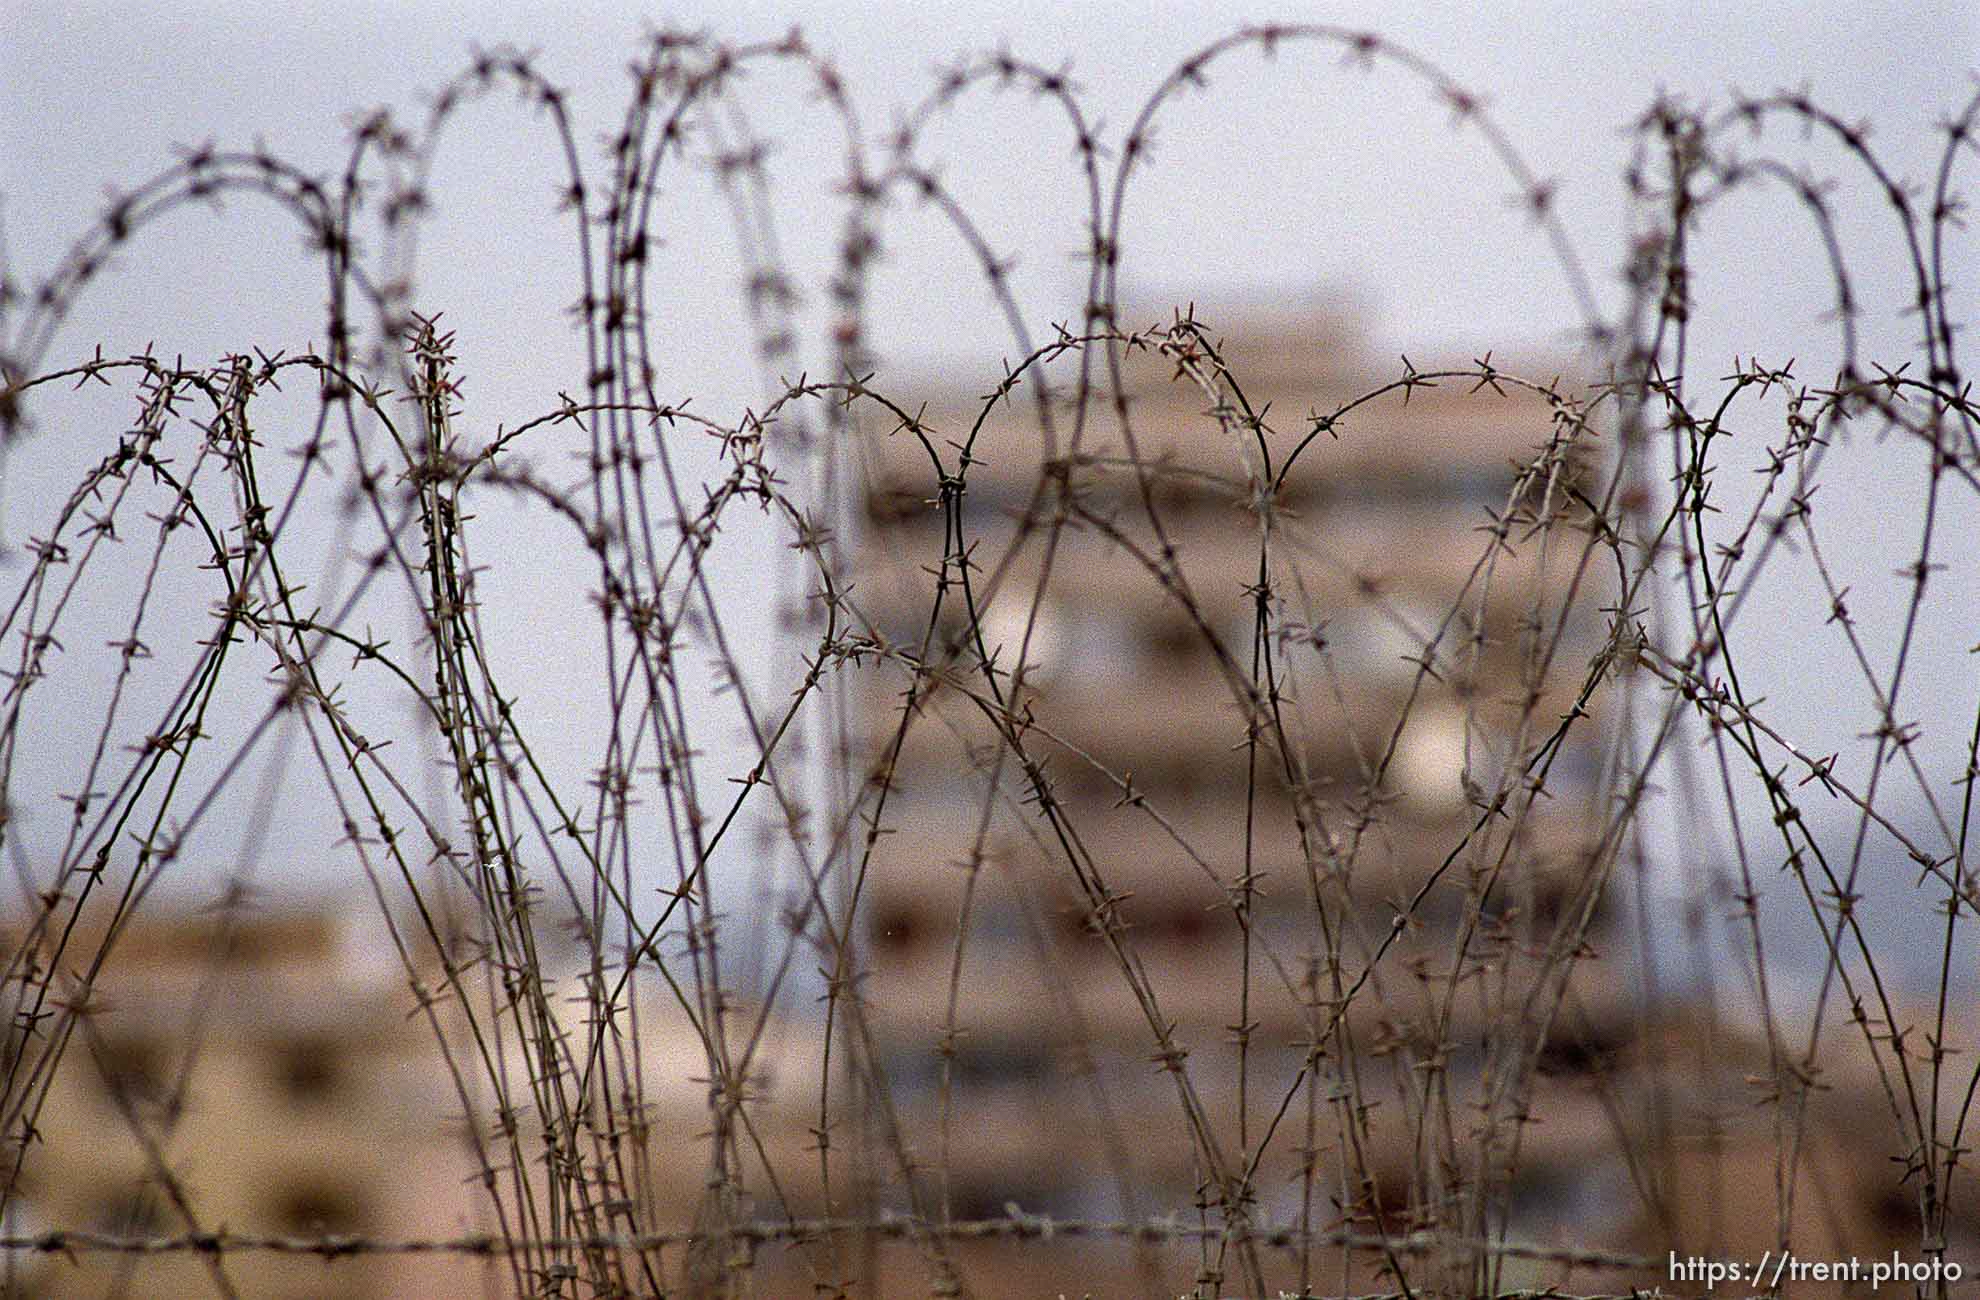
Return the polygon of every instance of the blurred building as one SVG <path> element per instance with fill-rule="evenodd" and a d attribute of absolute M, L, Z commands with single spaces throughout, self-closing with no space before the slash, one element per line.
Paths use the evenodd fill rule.
<path fill-rule="evenodd" d="M 1599 494 L 1599 457 L 1558 405 L 1527 389 L 1369 358 L 1344 320 L 1259 316 L 1224 336 L 1176 334 L 1122 352 L 1120 404 L 1096 355 L 1084 413 L 1063 403 L 1078 382 L 1074 350 L 1045 368 L 1057 400 L 1040 416 L 1035 369 L 1001 397 L 965 391 L 931 401 L 915 429 L 878 430 L 868 440 L 858 602 L 887 658 L 856 743 L 876 829 L 861 894 L 868 959 L 860 989 L 902 1130 L 940 1212 L 961 1220 L 1021 1211 L 1072 1220 L 1210 1222 L 1219 1174 L 1260 1228 L 1453 1234 L 1648 1252 L 1679 1242 L 1757 1244 L 1773 1227 L 1694 1191 L 1769 1186 L 1778 1145 L 1732 1100 L 1755 1089 L 1725 1058 L 1680 1067 L 1669 1038 L 1648 1034 L 1628 942 L 1616 929 L 1619 848 L 1601 782 L 1604 692 L 1582 700 L 1607 641 L 1614 561 L 1594 550 L 1579 491 Z M 1825 1249 L 1890 1242 L 1890 1179 L 1836 1176 L 1856 1144 L 1841 1107 L 1809 1110 L 1796 1231 Z M 1205 1273 L 1242 1284 L 1234 1262 L 1194 1248 L 1115 1246 L 1109 1267 L 1124 1288 L 1185 1289 Z M 1380 1256 L 1319 1251 L 1332 1287 L 1379 1289 Z M 1575 1278 L 1560 1261 L 1510 1259 L 1493 1284 L 1543 1286 Z M 1313 1277 L 1267 1251 L 1272 1286 Z M 1547 383 L 1560 363 L 1498 368 Z"/>
<path fill-rule="evenodd" d="M 1548 401 L 1522 390 L 1377 365 L 1341 320 L 1284 317 L 1123 353 L 1124 426 L 1096 355 L 1085 416 L 1058 403 L 1041 419 L 1032 370 L 1002 399 L 960 392 L 933 401 L 922 419 L 949 486 L 911 429 L 868 438 L 857 603 L 887 650 L 851 761 L 869 774 L 880 827 L 861 891 L 869 959 L 861 989 L 892 1088 L 945 1211 L 960 1220 L 1022 1210 L 1084 1220 L 1194 1213 L 1218 1150 L 1226 1177 L 1259 1160 L 1246 1188 L 1254 1223 L 1327 1229 L 1449 1222 L 1477 1180 L 1509 1181 L 1514 1202 L 1547 1179 L 1512 1172 L 1577 1161 L 1603 1117 L 1550 1067 L 1627 1033 L 1628 972 L 1594 963 L 1611 917 L 1596 722 L 1581 718 L 1558 747 L 1548 741 L 1572 709 L 1606 631 L 1575 500 L 1591 466 Z M 1071 351 L 1044 370 L 1063 403 L 1080 363 Z M 1184 1052 L 1193 1101 L 1150 1058 Z M 1391 390 L 1328 421 L 1342 406 L 1387 383 Z M 1303 1149 L 1313 1151 L 1317 1183 L 1299 1178 Z M 1483 1124 L 1505 1150 L 1466 1140 Z"/>
<path fill-rule="evenodd" d="M 257 1300 L 408 1300 L 517 1293 L 509 1256 L 458 1247 L 472 1238 L 583 1235 L 571 1222 L 593 1222 L 609 1233 L 683 1234 L 818 1214 L 819 1034 L 738 999 L 726 1005 L 724 1058 L 735 1088 L 715 1090 L 707 1037 L 658 981 L 619 988 L 615 1017 L 596 1016 L 568 952 L 555 954 L 557 1032 L 581 1063 L 546 1087 L 489 998 L 473 1031 L 437 969 L 422 969 L 419 981 L 438 996 L 424 1014 L 403 968 L 356 947 L 347 917 L 314 911 L 149 915 L 123 928 L 83 1000 L 75 992 L 104 942 L 100 927 L 71 934 L 32 1041 L 17 1033 L 8 1046 L 9 1098 L 39 1098 L 7 1131 L 34 1131 L 0 1225 L 8 1236 L 79 1233 L 121 1241 L 179 1239 L 206 1232 L 304 1246 L 144 1253 L 93 1249 L 0 1252 L 0 1297 L 253 1297 Z M 618 1261 L 625 1276 L 694 1294 L 725 1294 L 729 1277 L 766 1295 L 804 1293 L 820 1274 L 820 1252 L 775 1242 L 689 1251 L 676 1244 Z M 543 1097 L 560 1096 L 583 1134 L 585 1193 L 551 1193 L 546 1178 Z M 55 938 L 0 929 L 16 995 L 49 974 Z M 745 1128 L 719 1169 L 711 1156 L 718 1092 L 741 1099 L 729 1124 Z M 52 1071 L 42 1059 L 42 1039 L 87 1003 Z M 587 1034 L 608 1021 L 624 1029 L 592 1054 Z M 308 1242 L 353 1242 L 356 1250 L 312 1253 Z M 515 1143 L 502 1139 L 500 1114 L 515 1121 Z M 499 1058 L 492 1077 L 482 1047 Z"/>
<path fill-rule="evenodd" d="M 722 1238 L 718 1254 L 656 1249 L 640 1284 L 675 1295 L 925 1295 L 942 1281 L 921 1226 L 1039 1216 L 1036 1235 L 956 1239 L 942 1247 L 968 1295 L 1247 1293 L 1246 1266 L 1215 1239 L 1233 1203 L 1261 1231 L 1406 1235 L 1425 1229 L 1556 1247 L 1756 1259 L 1779 1238 L 1773 1204 L 1791 1187 L 1796 1248 L 1812 1259 L 1908 1249 L 1916 1219 L 1880 1122 L 1892 1104 L 1853 1027 L 1835 1027 L 1795 1128 L 1776 1124 L 1780 1052 L 1722 1011 L 1647 1005 L 1639 998 L 1603 779 L 1603 695 L 1582 696 L 1606 644 L 1605 574 L 1588 566 L 1586 518 L 1572 495 L 1596 481 L 1595 457 L 1560 449 L 1561 411 L 1528 391 L 1371 360 L 1343 321 L 1260 317 L 1227 338 L 1175 336 L 1122 354 L 1122 397 L 1038 412 L 1032 371 L 1006 395 L 937 393 L 914 431 L 877 429 L 863 443 L 856 580 L 846 599 L 866 684 L 845 762 L 865 777 L 862 869 L 840 876 L 862 926 L 829 1071 L 822 1024 L 724 1003 L 717 1030 L 654 987 L 597 1016 L 575 978 L 555 1014 L 571 1042 L 616 1023 L 591 1094 L 569 1090 L 609 1162 L 614 1222 L 670 1232 L 908 1211 L 876 1232 Z M 354 961 L 336 919 L 315 915 L 148 920 L 122 934 L 39 1106 L 4 1228 L 145 1237 L 200 1231 L 403 1243 L 495 1232 L 462 1092 L 484 1125 L 496 1110 L 489 1072 L 464 1055 L 456 1011 L 419 1016 L 404 972 Z M 506 1262 L 389 1250 L 341 1257 L 245 1251 L 218 1261 L 243 1297 L 509 1295 Z M 215 1295 L 214 1262 L 192 1253 L 9 1255 L 0 1294 Z M 1265 1286 L 1325 1294 L 1387 1291 L 1380 1252 L 1260 1250 Z M 1488 1285 L 1613 1292 L 1670 1278 L 1542 1253 L 1504 1258 Z M 491 1159 L 505 1188 L 540 1190 L 542 1131 L 526 1058 L 510 1052 L 498 1070 L 525 1156 Z M 16 1018 L 9 1097 L 32 1088 L 34 1021 Z M 49 970 L 45 942 L 12 933 L 13 990 Z M 1062 400 L 1081 361 L 1068 350 L 1046 368 Z M 1962 1098 L 1947 1093 L 1939 1132 L 1960 1132 Z M 1118 1223 L 1167 1225 L 1143 1240 L 1105 1230 Z"/>
<path fill-rule="evenodd" d="M 428 1024 L 415 1017 L 403 975 L 366 974 L 342 952 L 342 926 L 326 912 L 253 917 L 168 916 L 128 926 L 94 980 L 86 1014 L 68 1019 L 79 974 L 91 965 L 102 935 L 72 934 L 40 1024 L 49 1033 L 68 1021 L 74 1029 L 58 1064 L 42 1083 L 40 1042 L 11 1041 L 9 1097 L 38 1096 L 31 1142 L 5 1220 L 10 1234 L 71 1230 L 119 1238 L 175 1238 L 202 1231 L 280 1238 L 445 1239 L 485 1226 L 475 1212 L 458 1122 L 462 1109 Z M 260 1297 L 446 1296 L 471 1293 L 475 1267 L 442 1255 L 364 1254 L 334 1258 L 265 1252 L 132 1254 L 82 1251 L 50 1255 L 22 1252 L 7 1259 L 7 1294 L 26 1296 L 205 1296 L 223 1293 L 216 1272 L 239 1294 Z M 17 930 L 5 945 L 19 978 L 27 961 L 48 969 L 51 935 L 26 948 Z"/>

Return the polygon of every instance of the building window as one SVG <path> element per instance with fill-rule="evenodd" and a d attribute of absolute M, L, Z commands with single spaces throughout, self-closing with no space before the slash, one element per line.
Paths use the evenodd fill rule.
<path fill-rule="evenodd" d="M 901 904 L 879 904 L 869 910 L 870 935 L 875 948 L 897 956 L 912 954 L 925 940 L 926 930 L 920 910 Z"/>
<path fill-rule="evenodd" d="M 97 1232 L 120 1237 L 144 1237 L 158 1234 L 165 1228 L 162 1207 L 156 1194 L 147 1185 L 120 1183 L 102 1186 L 90 1197 L 87 1221 Z"/>
<path fill-rule="evenodd" d="M 368 1222 L 365 1199 L 357 1189 L 339 1180 L 319 1177 L 291 1181 L 283 1184 L 272 1203 L 277 1225 L 281 1230 L 301 1234 L 349 1234 L 362 1230 Z"/>
<path fill-rule="evenodd" d="M 163 1101 L 169 1093 L 169 1070 L 168 1055 L 162 1042 L 142 1035 L 120 1035 L 103 1041 L 95 1053 L 98 1075 L 107 1099 L 134 1103 Z"/>
<path fill-rule="evenodd" d="M 327 1039 L 311 1036 L 288 1040 L 276 1045 L 271 1066 L 277 1087 L 286 1098 L 296 1103 L 312 1103 L 330 1100 L 340 1090 L 343 1072 L 341 1056 L 335 1045 Z"/>

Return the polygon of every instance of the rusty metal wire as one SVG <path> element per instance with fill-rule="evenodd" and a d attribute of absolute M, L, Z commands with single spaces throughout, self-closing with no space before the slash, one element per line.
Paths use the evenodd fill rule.
<path fill-rule="evenodd" d="M 641 1251 L 721 1242 L 776 1243 L 813 1241 L 834 1236 L 873 1236 L 885 1239 L 924 1239 L 931 1236 L 957 1241 L 1003 1240 L 1106 1239 L 1162 1244 L 1190 1243 L 1225 1236 L 1222 1229 L 1162 1220 L 1135 1222 L 1069 1219 L 1013 1213 L 1005 1217 L 929 1225 L 898 1215 L 871 1220 L 821 1219 L 747 1223 L 713 1233 L 684 1230 L 637 1234 L 602 1234 L 577 1238 L 509 1239 L 487 1234 L 425 1239 L 383 1239 L 351 1234 L 312 1236 L 219 1232 L 153 1236 L 132 1236 L 69 1230 L 0 1236 L 0 1250 L 75 1255 L 93 1253 L 138 1255 L 254 1252 L 334 1258 L 364 1255 L 448 1254 L 489 1257 L 529 1251 Z M 1413 1255 L 1455 1251 L 1589 1267 L 1641 1270 L 1663 1266 L 1661 1259 L 1603 1249 L 1456 1238 L 1445 1234 L 1419 1233 L 1396 1237 L 1343 1231 L 1303 1234 L 1295 1228 L 1264 1228 L 1244 1234 L 1251 1243 L 1268 1248 L 1339 1247 Z"/>

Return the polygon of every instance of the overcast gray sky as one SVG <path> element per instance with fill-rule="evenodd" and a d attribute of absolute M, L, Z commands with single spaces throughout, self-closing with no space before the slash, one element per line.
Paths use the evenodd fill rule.
<path fill-rule="evenodd" d="M 1622 183 L 1630 124 L 1659 91 L 1722 104 L 1730 91 L 1803 87 L 1845 119 L 1870 118 L 1897 172 L 1925 180 L 1938 152 L 1935 124 L 1972 93 L 1980 29 L 1972 3 L 1647 3 L 1235 6 L 1159 3 L 500 5 L 474 3 L 32 4 L 0 0 L 0 210 L 11 274 L 32 286 L 117 188 L 131 188 L 193 143 L 262 143 L 313 172 L 340 166 L 354 113 L 383 104 L 416 118 L 429 91 L 463 66 L 471 48 L 511 42 L 536 51 L 542 71 L 570 89 L 586 146 L 614 129 L 638 35 L 663 21 L 749 41 L 798 27 L 838 63 L 870 133 L 883 133 L 957 55 L 1001 45 L 1044 64 L 1067 63 L 1107 141 L 1116 144 L 1149 91 L 1180 58 L 1245 21 L 1316 20 L 1372 29 L 1428 58 L 1480 95 L 1537 174 L 1557 180 L 1563 217 L 1606 313 L 1617 309 L 1628 210 Z M 1269 63 L 1249 54 L 1214 68 L 1208 90 L 1173 106 L 1130 204 L 1122 274 L 1134 302 L 1192 299 L 1213 320 L 1263 300 L 1339 294 L 1365 304 L 1380 354 L 1563 348 L 1582 323 L 1557 260 L 1510 201 L 1515 187 L 1478 141 L 1406 76 L 1351 70 L 1332 51 L 1293 48 Z M 441 158 L 418 302 L 458 330 L 469 408 L 486 425 L 540 414 L 583 379 L 563 309 L 575 295 L 568 238 L 551 209 L 552 153 L 541 123 L 503 97 L 466 114 Z M 320 340 L 320 285 L 291 226 L 239 199 L 222 214 L 183 211 L 147 234 L 85 298 L 43 364 L 156 345 L 191 358 Z M 1063 124 L 1031 99 L 979 95 L 933 130 L 925 147 L 997 251 L 1018 256 L 1015 286 L 1033 329 L 1076 312 L 1084 215 Z M 1834 360 L 1812 233 L 1776 195 L 1730 204 L 1702 235 L 1695 356 L 1723 374 L 1735 353 L 1798 359 L 1812 381 Z M 881 362 L 896 373 L 995 371 L 1010 346 L 954 236 L 924 213 L 899 209 L 886 229 L 871 318 Z M 727 213 L 712 188 L 684 175 L 658 274 L 670 288 L 666 343 L 680 365 L 673 389 L 724 419 L 761 395 L 734 318 L 739 274 Z M 741 98 L 772 154 L 783 246 L 814 314 L 837 227 L 835 129 L 790 74 L 754 75 Z M 1908 341 L 1899 246 L 1840 159 L 1817 151 L 1809 165 L 1843 178 L 1840 202 L 1869 303 L 1868 344 Z M 5 520 L 10 544 L 29 529 L 36 502 L 101 452 L 72 427 L 10 459 Z M 1809 671 L 1805 590 L 1764 593 L 1753 617 L 1783 630 L 1777 686 Z M 1877 526 L 1866 494 L 1859 542 L 1867 607 L 1909 541 Z M 1954 617 L 1932 653 L 1950 690 L 1974 630 Z M 554 690 L 557 663 L 516 650 L 525 692 Z M 1785 704 L 1823 749 L 1836 711 Z M 1838 491 L 1880 476 L 1839 462 Z M 298 852 L 277 877 L 310 880 L 309 854 Z M 1953 717 L 1973 707 L 1969 687 L 1951 700 Z M 1954 595 L 1974 590 L 1968 573 L 1948 577 Z"/>
<path fill-rule="evenodd" d="M 1880 142 L 1922 167 L 1931 124 L 1964 96 L 1980 43 L 1971 4 L 1346 4 L 1270 7 L 1151 3 L 518 5 L 443 3 L 27 5 L 9 2 L 0 66 L 10 88 L 1 132 L 9 244 L 17 271 L 46 266 L 113 185 L 133 185 L 184 144 L 265 140 L 280 154 L 326 170 L 341 161 L 351 114 L 382 103 L 407 114 L 477 46 L 511 42 L 538 51 L 542 69 L 572 90 L 596 140 L 625 98 L 622 69 L 647 25 L 667 22 L 745 41 L 799 27 L 840 65 L 871 130 L 883 131 L 953 57 L 1001 44 L 1043 63 L 1068 62 L 1094 116 L 1117 139 L 1157 78 L 1191 50 L 1247 21 L 1308 19 L 1376 30 L 1433 60 L 1483 97 L 1540 174 L 1558 179 L 1569 224 L 1612 306 L 1628 125 L 1659 89 L 1722 104 L 1729 90 L 1805 86 L 1844 117 L 1875 120 Z M 1328 53 L 1307 50 L 1269 64 L 1242 57 L 1166 119 L 1155 166 L 1130 213 L 1127 277 L 1142 292 L 1257 294 L 1350 285 L 1374 304 L 1387 343 L 1438 336 L 1463 344 L 1554 334 L 1577 323 L 1540 240 L 1506 203 L 1512 187 L 1418 86 L 1397 74 L 1358 75 Z M 1062 126 L 1020 97 L 977 97 L 930 148 L 999 249 L 1020 253 L 1027 303 L 1046 316 L 1076 294 L 1079 205 Z M 491 213 L 535 219 L 549 175 L 541 129 L 506 103 L 471 113 L 439 187 L 443 227 L 487 234 Z M 921 292 L 931 269 L 956 268 L 955 249 L 911 216 L 879 285 L 896 342 L 967 351 L 979 301 L 958 284 L 959 311 Z M 832 128 L 794 79 L 762 74 L 744 95 L 762 133 L 780 144 L 775 176 L 795 204 L 822 200 L 836 173 Z M 727 220 L 714 202 L 683 204 L 681 250 L 724 246 Z M 822 250 L 833 231 L 792 224 L 784 232 L 795 264 Z M 1741 264 L 1724 293 L 1751 293 L 1770 267 Z M 443 277 L 450 251 L 474 262 L 474 249 L 435 244 L 428 270 Z M 77 323 L 70 345 L 98 342 L 101 323 Z M 525 250 L 508 245 L 502 259 L 527 281 Z M 130 337 L 146 332 L 129 309 Z"/>

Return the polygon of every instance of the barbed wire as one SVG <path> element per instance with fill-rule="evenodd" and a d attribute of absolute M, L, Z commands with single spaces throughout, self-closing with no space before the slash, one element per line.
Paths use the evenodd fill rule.
<path fill-rule="evenodd" d="M 127 1236 L 74 1229 L 0 1236 L 0 1251 L 64 1254 L 103 1253 L 139 1255 L 254 1252 L 334 1258 L 361 1255 L 455 1254 L 493 1257 L 535 1251 L 644 1251 L 717 1242 L 796 1243 L 836 1236 L 866 1235 L 898 1239 L 998 1240 L 1113 1239 L 1172 1245 L 1228 1237 L 1271 1248 L 1331 1247 L 1421 1255 L 1447 1250 L 1588 1267 L 1644 1269 L 1662 1266 L 1663 1260 L 1603 1249 L 1462 1238 L 1427 1231 L 1395 1237 L 1345 1231 L 1303 1232 L 1295 1227 L 1238 1230 L 1157 1220 L 1137 1222 L 1066 1219 L 1015 1212 L 1001 1218 L 926 1224 L 901 1215 L 873 1219 L 818 1219 L 747 1223 L 712 1231 L 683 1230 L 541 1238 L 471 1234 L 450 1238 L 378 1239 L 356 1234 L 297 1235 L 202 1232 L 165 1236 Z"/>

